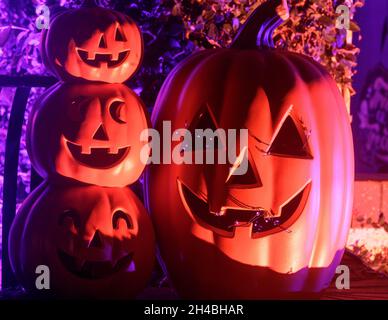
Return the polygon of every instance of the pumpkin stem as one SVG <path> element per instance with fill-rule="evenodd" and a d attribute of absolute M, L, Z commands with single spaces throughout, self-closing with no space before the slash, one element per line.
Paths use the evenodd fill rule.
<path fill-rule="evenodd" d="M 87 8 L 94 7 L 98 6 L 98 1 L 94 0 L 84 0 L 81 5 L 82 8 Z"/>
<path fill-rule="evenodd" d="M 287 4 L 287 0 L 267 0 L 253 11 L 240 29 L 233 41 L 230 47 L 232 48 L 241 49 L 268 48 L 274 48 L 273 37 L 274 31 L 285 21 L 289 18 L 289 9 Z"/>

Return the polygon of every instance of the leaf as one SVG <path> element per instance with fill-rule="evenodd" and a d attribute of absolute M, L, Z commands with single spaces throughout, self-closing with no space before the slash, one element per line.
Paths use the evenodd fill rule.
<path fill-rule="evenodd" d="M 6 43 L 9 38 L 9 37 L 11 33 L 12 27 L 10 26 L 6 26 L 4 27 L 0 27 L 0 47 L 3 47 Z"/>
<path fill-rule="evenodd" d="M 0 88 L 0 103 L 1 105 L 11 107 L 14 95 L 14 88 L 8 87 L 4 87 Z"/>
<path fill-rule="evenodd" d="M 321 16 L 318 20 L 318 22 L 324 25 L 325 26 L 333 26 L 334 24 L 332 20 L 333 19 L 328 18 L 330 17 L 325 16 Z"/>
<path fill-rule="evenodd" d="M 356 221 L 361 222 L 362 222 L 366 219 L 362 216 L 358 216 L 356 219 Z"/>
<path fill-rule="evenodd" d="M 30 31 L 31 30 L 26 30 L 21 32 L 17 35 L 16 40 L 16 44 L 17 42 L 18 46 L 23 46 L 24 48 L 24 44 L 21 44 L 22 40 L 24 42 L 26 38 L 27 38 Z"/>
<path fill-rule="evenodd" d="M 356 32 L 360 32 L 360 28 L 356 22 L 352 20 L 351 22 L 350 20 L 349 29 L 351 31 Z"/>
<path fill-rule="evenodd" d="M 213 23 L 212 22 L 209 26 L 209 28 L 207 32 L 207 34 L 208 38 L 213 39 L 217 39 L 218 31 L 218 30 L 215 24 Z"/>
<path fill-rule="evenodd" d="M 385 217 L 383 212 L 381 212 L 378 219 L 378 224 L 382 225 L 380 226 L 384 225 L 385 221 Z"/>
<path fill-rule="evenodd" d="M 39 46 L 40 44 L 41 37 L 40 33 L 37 33 L 31 32 L 26 39 L 26 43 L 31 46 Z"/>
<path fill-rule="evenodd" d="M 373 228 L 378 229 L 380 227 L 377 223 L 373 222 L 372 225 Z"/>
<path fill-rule="evenodd" d="M 237 18 L 233 18 L 233 22 L 232 23 L 233 29 L 234 31 L 238 30 L 239 26 L 240 28 L 240 23 L 238 19 Z"/>
<path fill-rule="evenodd" d="M 182 14 L 182 9 L 181 4 L 177 3 L 173 8 L 172 11 L 172 15 L 175 16 L 181 16 Z"/>

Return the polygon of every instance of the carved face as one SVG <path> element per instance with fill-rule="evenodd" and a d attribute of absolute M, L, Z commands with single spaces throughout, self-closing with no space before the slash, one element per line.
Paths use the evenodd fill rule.
<path fill-rule="evenodd" d="M 88 183 L 104 186 L 125 186 L 137 180 L 145 166 L 140 158 L 140 151 L 144 144 L 140 140 L 140 132 L 148 128 L 148 123 L 144 108 L 139 98 L 130 90 L 126 86 L 118 84 L 102 85 L 77 85 L 63 84 L 53 90 L 37 104 L 32 112 L 28 129 L 28 139 L 29 151 L 33 165 L 42 176 L 51 177 L 59 175 Z"/>
<path fill-rule="evenodd" d="M 179 193 L 181 200 L 189 214 L 201 225 L 217 234 L 227 237 L 233 237 L 236 229 L 252 225 L 250 238 L 254 239 L 285 230 L 295 222 L 305 208 L 311 186 L 311 179 L 309 175 L 310 163 L 313 158 L 310 149 L 308 139 L 309 133 L 302 120 L 298 119 L 292 106 L 285 110 L 284 116 L 279 118 L 279 122 L 274 127 L 269 124 L 263 125 L 263 117 L 268 119 L 264 114 L 270 112 L 264 95 L 260 97 L 264 103 L 262 107 L 267 109 L 260 114 L 255 111 L 257 102 L 253 102 L 242 127 L 248 129 L 249 133 L 248 171 L 243 175 L 229 175 L 230 165 L 206 166 L 195 166 L 189 170 L 187 174 L 180 175 L 177 180 Z M 210 129 L 214 130 L 220 128 L 213 110 L 207 103 L 204 108 L 199 112 L 198 119 L 192 119 L 195 129 Z M 289 182 L 289 170 L 292 166 L 295 171 L 293 179 Z M 228 144 L 219 141 L 218 148 Z M 193 150 L 193 154 L 204 150 Z M 268 168 L 262 171 L 258 168 Z"/>
<path fill-rule="evenodd" d="M 52 288 L 56 294 L 67 296 L 76 295 L 101 298 L 106 297 L 113 297 L 124 298 L 131 297 L 140 291 L 147 281 L 153 266 L 154 252 L 154 241 L 151 223 L 145 210 L 140 202 L 128 188 L 103 188 L 94 186 L 80 187 L 54 187 L 46 186 L 43 191 L 38 189 L 39 196 L 34 205 L 22 207 L 21 212 L 28 211 L 26 222 L 23 230 L 23 237 L 18 247 L 19 251 L 11 254 L 19 254 L 21 258 L 16 261 L 23 266 L 19 267 L 23 283 L 28 289 L 33 290 L 35 266 L 44 264 L 50 268 Z M 13 239 L 21 237 L 13 234 Z M 15 228 L 12 232 L 19 232 Z"/>
<path fill-rule="evenodd" d="M 146 178 L 148 204 L 156 226 L 162 255 L 174 283 L 179 291 L 186 297 L 256 297 L 273 289 L 259 283 L 266 275 L 264 269 L 268 268 L 282 275 L 297 272 L 307 267 L 323 269 L 310 282 L 295 277 L 279 278 L 281 291 L 289 291 L 298 282 L 301 290 L 318 291 L 322 288 L 323 278 L 333 274 L 334 269 L 323 271 L 327 267 L 337 262 L 337 251 L 343 250 L 350 221 L 353 171 L 352 139 L 346 109 L 339 93 L 329 76 L 320 66 L 300 55 L 252 50 L 238 51 L 225 49 L 201 52 L 181 63 L 171 74 L 159 95 L 152 117 L 154 128 L 162 130 L 162 121 L 172 120 L 172 131 L 179 128 L 198 129 L 248 129 L 248 172 L 241 176 L 228 175 L 233 164 L 197 165 L 151 165 Z M 209 291 L 201 283 L 213 283 L 215 289 Z M 228 144 L 221 140 L 216 148 L 225 148 Z M 231 283 L 246 283 L 238 290 Z M 249 274 L 248 279 L 257 279 L 250 282 L 243 277 Z M 198 266 L 206 263 L 206 271 Z M 184 278 L 194 279 L 189 284 Z M 171 188 L 162 188 L 167 182 Z M 205 150 L 191 150 L 195 153 Z"/>
<path fill-rule="evenodd" d="M 111 83 L 122 83 L 134 74 L 140 64 L 143 53 L 143 46 L 141 33 L 137 25 L 128 17 L 118 12 L 97 7 L 82 8 L 75 10 L 69 10 L 55 17 L 48 31 L 43 35 L 42 42 L 43 58 L 45 65 L 63 79 L 74 77 L 92 81 L 99 81 Z"/>

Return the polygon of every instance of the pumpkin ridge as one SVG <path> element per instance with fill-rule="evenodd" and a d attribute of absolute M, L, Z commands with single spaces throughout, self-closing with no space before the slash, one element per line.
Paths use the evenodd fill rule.
<path fill-rule="evenodd" d="M 340 107 L 334 109 L 331 115 L 334 122 L 338 119 L 348 119 L 348 114 L 346 111 L 346 107 L 342 97 L 338 95 L 338 88 L 336 83 L 330 76 L 327 70 L 321 65 L 311 59 L 303 60 L 295 54 L 293 54 L 294 59 L 303 61 L 305 63 L 311 68 L 321 75 L 321 81 L 325 83 L 330 90 L 330 94 Z M 349 133 L 351 137 L 352 134 L 349 123 L 348 133 L 346 133 L 343 129 L 341 133 L 342 137 L 337 137 L 337 143 L 342 143 L 344 149 L 348 148 L 353 149 L 353 140 L 348 137 L 344 137 Z M 350 179 L 349 178 L 353 180 L 354 176 L 353 170 L 354 162 L 348 164 L 348 168 L 344 174 L 346 179 Z M 343 233 L 338 232 L 334 243 L 342 243 L 341 239 L 345 238 Z M 351 207 L 352 199 L 346 201 L 343 208 L 342 212 L 347 212 L 346 206 Z M 343 191 L 345 193 L 352 193 L 353 185 L 350 185 L 348 189 Z M 316 258 L 315 254 L 311 254 L 311 261 Z M 350 141 L 351 146 L 345 144 L 344 141 Z M 315 239 L 315 242 L 319 242 L 319 234 L 317 234 L 317 239 Z M 325 217 L 321 216 L 320 220 Z M 349 196 L 344 198 L 349 199 Z M 339 260 L 342 256 L 342 253 L 339 258 Z M 344 218 L 344 213 L 342 215 Z M 350 228 L 350 221 L 349 226 Z M 345 229 L 348 230 L 349 228 Z M 332 258 L 335 259 L 336 257 Z"/>
<path fill-rule="evenodd" d="M 190 90 L 190 87 L 195 86 L 195 83 L 200 76 L 204 73 L 207 73 L 210 78 L 211 74 L 208 67 L 213 68 L 215 64 L 219 64 L 218 60 L 221 58 L 231 59 L 228 53 L 227 49 L 219 49 L 217 50 L 207 50 L 208 55 L 205 55 L 202 60 L 190 70 L 189 71 L 187 79 L 184 84 L 177 100 L 178 110 L 184 108 L 187 103 L 186 101 L 190 101 L 190 94 L 186 98 L 186 92 L 195 92 Z M 215 85 L 223 86 L 218 84 L 222 83 L 226 81 L 225 77 L 218 77 L 218 81 Z M 227 72 L 226 68 L 223 68 L 220 66 L 222 72 Z M 210 103 L 207 101 L 203 101 L 203 103 Z M 212 63 L 215 59 L 216 63 Z"/>
<path fill-rule="evenodd" d="M 185 84 L 184 78 L 185 80 L 189 74 L 191 74 L 192 70 L 197 64 L 198 61 L 205 57 L 214 53 L 214 50 L 201 50 L 196 52 L 192 55 L 188 57 L 183 60 L 171 70 L 169 74 L 165 80 L 160 90 L 157 98 L 155 104 L 153 111 L 151 115 L 151 122 L 154 128 L 160 132 L 162 131 L 162 125 L 156 125 L 157 121 L 161 124 L 164 120 L 170 121 L 174 120 L 165 114 L 169 110 L 164 106 L 171 105 L 176 106 L 179 100 L 180 95 L 172 95 L 171 92 L 182 92 L 182 89 Z M 147 173 L 148 168 L 146 168 Z"/>

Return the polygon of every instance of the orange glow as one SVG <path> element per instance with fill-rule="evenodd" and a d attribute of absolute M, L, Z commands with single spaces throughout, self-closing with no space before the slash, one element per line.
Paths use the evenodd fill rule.
<path fill-rule="evenodd" d="M 153 219 L 163 260 L 175 287 L 182 296 L 192 298 L 243 298 L 282 297 L 292 293 L 318 292 L 328 286 L 343 253 L 350 224 L 353 187 L 353 149 L 351 131 L 344 102 L 334 82 L 322 67 L 307 57 L 287 52 L 219 49 L 199 52 L 178 65 L 168 78 L 158 97 L 152 117 L 154 128 L 161 131 L 163 120 L 171 120 L 173 128 L 195 127 L 199 116 L 205 114 L 208 106 L 215 118 L 213 125 L 217 128 L 247 128 L 250 134 L 248 143 L 249 161 L 252 170 L 234 181 L 229 178 L 229 165 L 177 165 L 173 164 L 151 165 L 146 175 L 147 204 Z M 268 222 L 263 218 L 255 227 L 257 220 L 251 219 L 255 211 L 267 217 Z M 231 217 L 241 222 L 234 225 Z M 271 224 L 277 218 L 279 223 Z"/>
<path fill-rule="evenodd" d="M 50 25 L 49 30 L 43 33 L 42 44 L 42 55 L 44 64 L 59 77 L 64 80 L 81 79 L 111 83 L 122 83 L 132 76 L 139 67 L 143 54 L 143 41 L 139 27 L 127 16 L 121 13 L 99 7 L 82 7 L 76 10 L 68 10 L 56 17 Z"/>
<path fill-rule="evenodd" d="M 129 188 L 106 188 L 94 186 L 52 186 L 45 183 L 30 194 L 17 215 L 10 234 L 10 256 L 12 267 L 21 284 L 29 291 L 36 291 L 35 282 L 36 278 L 35 269 L 37 265 L 47 265 L 51 271 L 50 275 L 51 291 L 57 295 L 66 297 L 131 298 L 141 291 L 148 281 L 153 268 L 155 249 L 153 229 L 148 215 L 141 202 Z"/>
<path fill-rule="evenodd" d="M 124 85 L 120 84 L 60 84 L 49 90 L 33 108 L 29 120 L 27 137 L 29 154 L 33 165 L 40 175 L 48 179 L 69 178 L 83 182 L 102 186 L 121 187 L 135 182 L 139 177 L 145 166 L 140 158 L 140 150 L 146 143 L 139 140 L 140 132 L 148 128 L 148 120 L 144 106 L 136 94 Z"/>

